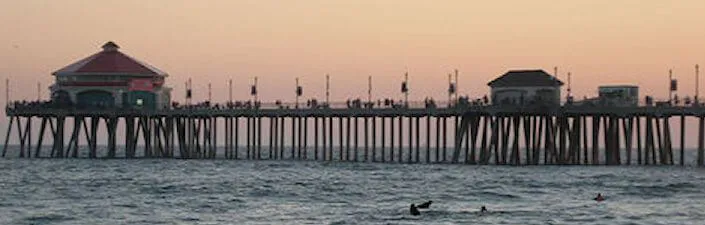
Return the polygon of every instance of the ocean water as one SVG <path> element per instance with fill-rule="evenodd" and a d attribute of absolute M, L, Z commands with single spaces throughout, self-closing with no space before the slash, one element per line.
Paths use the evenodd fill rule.
<path fill-rule="evenodd" d="M 703 224 L 705 220 L 705 169 L 696 167 L 664 166 L 482 166 L 439 164 L 401 164 L 289 161 L 138 159 L 91 160 L 87 159 L 14 159 L 0 159 L 0 224 Z M 432 200 L 433 204 L 419 216 L 409 215 L 409 204 Z M 606 201 L 598 203 L 591 200 L 599 192 L 605 195 Z M 478 213 L 483 204 L 490 213 Z"/>

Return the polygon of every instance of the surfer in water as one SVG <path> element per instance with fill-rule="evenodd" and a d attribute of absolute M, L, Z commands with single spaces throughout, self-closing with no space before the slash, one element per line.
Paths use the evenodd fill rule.
<path fill-rule="evenodd" d="M 428 209 L 432 203 L 432 201 L 428 201 L 426 202 L 425 202 L 421 204 L 418 205 L 417 208 L 422 209 Z"/>
<path fill-rule="evenodd" d="M 410 207 L 410 214 L 416 216 L 416 215 L 420 215 L 420 213 L 416 205 L 412 203 Z"/>
<path fill-rule="evenodd" d="M 596 194 L 598 195 L 592 200 L 594 200 L 598 202 L 604 201 L 605 200 L 601 193 Z"/>
<path fill-rule="evenodd" d="M 481 208 L 480 212 L 483 213 L 487 213 L 488 211 L 486 207 L 485 206 L 481 206 Z"/>

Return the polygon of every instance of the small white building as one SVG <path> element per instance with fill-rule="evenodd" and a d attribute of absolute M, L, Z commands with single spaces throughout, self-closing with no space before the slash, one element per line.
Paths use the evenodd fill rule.
<path fill-rule="evenodd" d="M 608 86 L 599 86 L 598 89 L 599 100 L 599 104 L 604 106 L 625 107 L 629 107 L 638 106 L 639 97 L 638 90 L 638 86 L 630 85 L 610 85 Z"/>
<path fill-rule="evenodd" d="M 499 105 L 503 104 L 512 105 L 545 105 L 556 106 L 560 105 L 561 87 L 564 84 L 554 76 L 549 74 L 542 70 L 512 70 L 497 78 L 488 83 L 491 89 L 491 96 L 492 104 Z"/>

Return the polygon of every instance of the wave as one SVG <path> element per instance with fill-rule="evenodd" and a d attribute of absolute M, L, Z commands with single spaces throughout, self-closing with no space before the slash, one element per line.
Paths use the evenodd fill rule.
<path fill-rule="evenodd" d="M 626 190 L 621 193 L 630 196 L 653 197 L 667 197 L 685 193 L 697 193 L 702 192 L 697 189 L 697 185 L 690 183 L 681 182 L 679 183 L 664 184 L 648 185 L 631 185 L 624 188 Z"/>
<path fill-rule="evenodd" d="M 38 224 L 36 225 L 43 224 L 53 224 L 68 221 L 75 220 L 76 218 L 64 215 L 56 214 L 51 213 L 53 214 L 38 215 L 34 215 L 27 217 L 23 218 L 21 224 L 34 224 L 32 225 Z"/>

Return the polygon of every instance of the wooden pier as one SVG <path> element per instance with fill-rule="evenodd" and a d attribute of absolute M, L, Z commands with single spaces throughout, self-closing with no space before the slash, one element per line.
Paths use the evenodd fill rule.
<path fill-rule="evenodd" d="M 194 159 L 303 160 L 404 163 L 445 163 L 513 165 L 685 165 L 695 161 L 701 167 L 705 161 L 704 155 L 705 107 L 634 107 L 630 108 L 577 106 L 565 106 L 553 108 L 531 108 L 508 106 L 459 106 L 449 108 L 380 108 L 252 109 L 177 109 L 162 111 L 49 109 L 31 107 L 9 107 L 5 109 L 9 120 L 2 156 L 13 155 L 30 158 L 171 158 Z M 685 137 L 697 137 L 697 159 L 688 159 L 685 153 Z M 680 125 L 679 149 L 675 149 L 671 133 L 671 123 L 675 119 Z M 12 132 L 18 133 L 19 152 L 7 151 Z M 686 120 L 697 120 L 698 132 L 686 130 Z M 101 150 L 98 146 L 99 135 L 105 135 L 107 149 Z M 32 126 L 39 121 L 39 134 L 32 134 Z M 45 139 L 53 141 L 49 151 L 45 150 Z M 124 137 L 124 143 L 118 143 L 118 137 Z"/>

